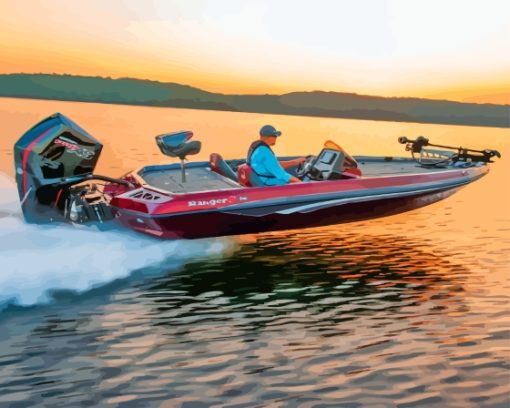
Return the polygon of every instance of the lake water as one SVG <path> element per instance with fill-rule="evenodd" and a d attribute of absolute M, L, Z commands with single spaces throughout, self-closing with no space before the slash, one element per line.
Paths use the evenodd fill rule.
<path fill-rule="evenodd" d="M 510 403 L 510 318 L 509 314 L 510 264 L 510 131 L 506 129 L 334 119 L 0 98 L 0 406 L 253 407 L 508 407 Z M 314 229 L 191 241 L 163 241 L 121 230 L 103 232 L 81 228 L 26 225 L 22 220 L 13 179 L 12 146 L 18 137 L 41 118 L 58 111 L 70 117 L 105 144 L 96 172 L 114 177 L 144 164 L 168 162 L 155 145 L 154 135 L 189 128 L 204 145 L 197 159 L 206 159 L 213 150 L 228 158 L 243 157 L 259 128 L 267 122 L 284 131 L 275 149 L 278 155 L 317 153 L 326 139 L 335 140 L 352 154 L 405 155 L 396 137 L 425 135 L 436 143 L 499 149 L 503 155 L 487 176 L 444 201 L 409 213 L 371 221 Z"/>

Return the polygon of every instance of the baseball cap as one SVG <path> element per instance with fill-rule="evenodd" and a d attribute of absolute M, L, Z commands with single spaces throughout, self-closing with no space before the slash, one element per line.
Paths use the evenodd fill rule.
<path fill-rule="evenodd" d="M 263 136 L 267 137 L 270 136 L 279 136 L 283 133 L 280 131 L 276 130 L 273 126 L 269 125 L 264 125 L 260 130 L 260 135 Z"/>

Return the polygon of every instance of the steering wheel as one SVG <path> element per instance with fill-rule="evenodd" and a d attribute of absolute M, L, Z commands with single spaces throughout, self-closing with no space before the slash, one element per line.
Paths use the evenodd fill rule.
<path fill-rule="evenodd" d="M 296 170 L 296 174 L 298 178 L 302 179 L 307 176 L 313 180 L 320 180 L 320 172 L 313 166 L 315 161 L 316 157 L 312 155 L 308 155 L 310 156 L 306 156 L 306 160 L 302 163 L 299 164 Z"/>

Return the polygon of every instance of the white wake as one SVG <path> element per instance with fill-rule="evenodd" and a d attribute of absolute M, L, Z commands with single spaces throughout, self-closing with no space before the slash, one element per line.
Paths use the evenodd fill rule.
<path fill-rule="evenodd" d="M 51 301 L 50 292 L 54 290 L 70 290 L 80 293 L 130 275 L 134 271 L 146 267 L 169 263 L 176 268 L 192 260 L 221 256 L 232 252 L 235 248 L 235 241 L 227 238 L 190 241 L 162 241 L 124 230 L 101 231 L 84 227 L 79 229 L 67 224 L 34 225 L 25 223 L 22 216 L 15 184 L 11 178 L 0 172 L 0 308 L 8 302 L 23 305 L 29 305 Z"/>

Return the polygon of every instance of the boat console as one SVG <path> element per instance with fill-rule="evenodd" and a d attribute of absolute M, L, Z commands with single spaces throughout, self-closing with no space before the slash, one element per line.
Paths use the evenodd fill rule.
<path fill-rule="evenodd" d="M 298 177 L 305 181 L 313 180 L 317 181 L 334 180 L 356 177 L 361 175 L 356 160 L 346 153 L 343 149 L 338 146 L 330 146 L 326 144 L 326 147 L 322 150 L 318 156 L 308 156 L 303 165 L 300 165 L 296 171 Z"/>

